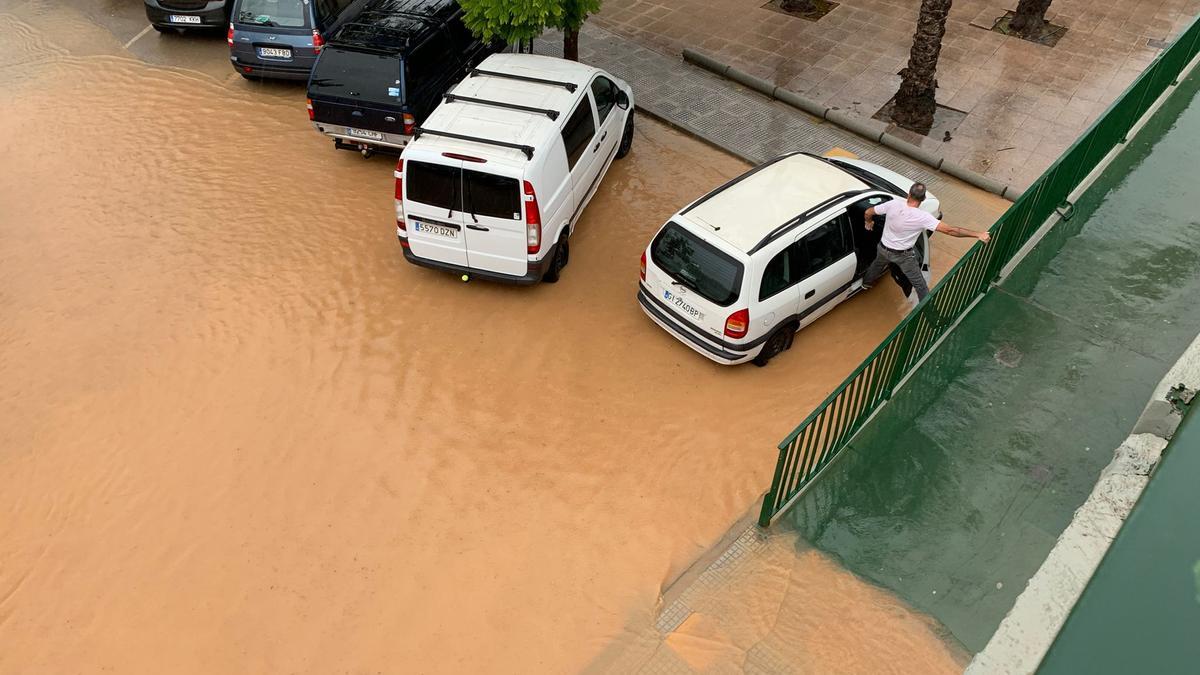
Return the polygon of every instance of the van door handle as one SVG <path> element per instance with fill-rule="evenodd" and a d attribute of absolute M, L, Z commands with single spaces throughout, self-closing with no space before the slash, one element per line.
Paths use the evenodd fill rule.
<path fill-rule="evenodd" d="M 490 231 L 490 228 L 482 226 L 470 224 L 467 224 L 466 227 L 473 230 L 480 231 Z"/>
<path fill-rule="evenodd" d="M 804 295 L 804 299 L 808 299 L 812 298 L 815 294 L 815 289 L 809 291 Z"/>

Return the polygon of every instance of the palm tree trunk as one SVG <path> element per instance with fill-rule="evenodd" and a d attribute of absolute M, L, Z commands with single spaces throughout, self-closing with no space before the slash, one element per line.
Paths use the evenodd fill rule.
<path fill-rule="evenodd" d="M 1020 0 L 1009 25 L 1012 30 L 1023 37 L 1030 38 L 1036 37 L 1045 23 L 1045 14 L 1051 4 L 1051 0 Z"/>
<path fill-rule="evenodd" d="M 564 58 L 573 61 L 579 61 L 579 28 L 564 30 L 563 37 L 563 44 Z"/>
<path fill-rule="evenodd" d="M 903 127 L 923 134 L 927 133 L 932 126 L 936 109 L 936 72 L 946 20 L 952 0 L 922 0 L 916 31 L 907 67 L 901 71 L 902 80 L 896 96 L 892 116 L 893 121 Z"/>

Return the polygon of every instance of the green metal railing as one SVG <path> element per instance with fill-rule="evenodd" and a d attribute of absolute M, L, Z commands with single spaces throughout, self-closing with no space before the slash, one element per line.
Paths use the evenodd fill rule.
<path fill-rule="evenodd" d="M 778 447 L 779 455 L 770 490 L 765 494 L 758 525 L 765 527 L 827 466 L 944 334 L 998 278 L 1002 269 L 1058 208 L 1065 219 L 1071 216 L 1067 197 L 1114 147 L 1124 142 L 1130 130 L 1200 51 L 1200 20 L 1199 16 L 1138 78 L 1027 191 L 1022 194 L 991 228 L 991 244 L 974 244 L 909 315 L 882 342 Z"/>

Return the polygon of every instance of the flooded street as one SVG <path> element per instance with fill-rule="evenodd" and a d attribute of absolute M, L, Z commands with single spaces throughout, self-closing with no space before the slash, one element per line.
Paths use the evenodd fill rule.
<path fill-rule="evenodd" d="M 6 159 L 0 189 L 0 673 L 157 672 L 187 673 L 570 672 L 584 668 L 605 646 L 651 627 L 661 589 L 722 535 L 768 486 L 777 442 L 879 342 L 907 308 L 893 285 L 841 306 L 797 336 L 793 349 L 766 368 L 722 368 L 698 356 L 648 321 L 636 303 L 638 256 L 653 231 L 681 205 L 746 169 L 743 163 L 641 116 L 630 158 L 614 164 L 572 238 L 571 262 L 559 284 L 524 288 L 470 282 L 406 264 L 394 235 L 392 160 L 336 151 L 306 121 L 302 89 L 246 84 L 228 68 L 219 36 L 209 51 L 226 76 L 148 66 L 77 15 L 47 3 L 0 3 L 0 151 Z M 954 249 L 936 248 L 938 274 L 949 267 Z"/>

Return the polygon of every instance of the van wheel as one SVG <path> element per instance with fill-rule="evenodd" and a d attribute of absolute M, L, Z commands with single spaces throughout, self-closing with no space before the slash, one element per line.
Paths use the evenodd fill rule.
<path fill-rule="evenodd" d="M 790 348 L 795 329 L 794 323 L 778 328 L 767 340 L 761 352 L 753 359 L 753 363 L 759 367 L 766 366 L 769 361 L 777 355 Z"/>
<path fill-rule="evenodd" d="M 542 280 L 546 283 L 554 283 L 558 281 L 562 270 L 567 264 L 569 260 L 569 250 L 568 235 L 565 228 L 555 248 L 554 259 L 544 275 Z"/>
<path fill-rule="evenodd" d="M 632 111 L 629 113 L 620 144 L 616 154 L 616 158 L 623 158 L 630 152 L 633 140 L 634 124 Z"/>

